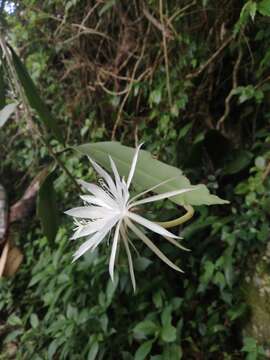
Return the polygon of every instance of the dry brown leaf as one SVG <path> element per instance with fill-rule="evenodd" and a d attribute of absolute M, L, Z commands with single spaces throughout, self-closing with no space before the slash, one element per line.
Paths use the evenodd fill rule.
<path fill-rule="evenodd" d="M 3 274 L 6 278 L 15 274 L 19 268 L 23 260 L 23 255 L 21 251 L 20 251 L 18 247 L 14 246 L 9 250 L 5 266 Z"/>
<path fill-rule="evenodd" d="M 47 175 L 48 173 L 48 168 L 45 168 L 37 174 L 37 175 L 33 180 L 26 190 L 24 194 L 21 199 L 12 206 L 10 210 L 10 223 L 21 220 L 26 217 L 30 215 L 33 210 L 35 206 L 35 204 L 36 196 L 42 182 Z"/>
<path fill-rule="evenodd" d="M 0 257 L 0 277 L 2 277 L 4 272 L 6 263 L 9 250 L 9 241 L 6 242 Z"/>

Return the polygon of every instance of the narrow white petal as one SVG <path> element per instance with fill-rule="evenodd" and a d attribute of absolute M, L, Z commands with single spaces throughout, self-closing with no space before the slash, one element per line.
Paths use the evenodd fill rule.
<path fill-rule="evenodd" d="M 175 270 L 180 272 L 184 272 L 183 271 L 168 259 L 158 248 L 145 234 L 128 219 L 126 220 L 127 224 L 130 229 L 146 244 L 157 256 L 169 266 Z"/>
<path fill-rule="evenodd" d="M 119 233 L 121 222 L 119 222 L 116 227 L 114 236 L 113 241 L 111 254 L 109 264 L 109 271 L 112 281 L 114 280 L 114 267 L 116 254 L 118 242 L 119 240 Z"/>
<path fill-rule="evenodd" d="M 79 227 L 78 227 L 70 239 L 71 240 L 72 240 L 76 239 L 80 237 L 80 232 L 81 232 L 83 227 L 81 226 Z"/>
<path fill-rule="evenodd" d="M 188 189 L 184 189 L 167 192 L 157 195 L 151 196 L 145 199 L 137 201 L 138 202 L 134 202 L 129 206 L 135 206 L 152 202 L 157 201 L 175 196 L 185 193 L 195 190 L 195 189 L 190 188 Z"/>
<path fill-rule="evenodd" d="M 78 183 L 82 185 L 83 186 L 97 198 L 101 199 L 102 200 L 110 206 L 113 207 L 117 206 L 116 205 L 116 203 L 111 196 L 107 193 L 100 187 L 95 184 L 89 183 L 88 183 L 82 180 L 78 180 Z"/>
<path fill-rule="evenodd" d="M 79 232 L 76 231 L 72 237 L 71 236 L 71 240 L 74 240 L 78 238 L 90 235 L 100 230 L 105 226 L 107 221 L 103 219 L 100 219 L 93 221 L 88 224 L 81 227 Z"/>
<path fill-rule="evenodd" d="M 161 226 L 153 222 L 146 219 L 139 215 L 132 212 L 127 212 L 127 216 L 131 219 L 143 226 L 149 229 L 154 232 L 159 234 L 163 236 L 167 236 L 173 238 L 179 238 L 179 236 L 177 236 L 165 229 Z"/>
<path fill-rule="evenodd" d="M 125 229 L 121 228 L 120 230 L 123 240 L 127 255 L 128 259 L 129 268 L 130 274 L 131 279 L 134 291 L 135 293 L 136 289 L 136 281 L 134 271 L 133 263 L 128 241 L 127 235 L 126 234 Z"/>
<path fill-rule="evenodd" d="M 93 219 L 102 218 L 110 214 L 113 214 L 112 210 L 103 207 L 95 206 L 85 206 L 83 207 L 72 208 L 64 213 L 70 216 L 78 218 Z"/>
<path fill-rule="evenodd" d="M 156 185 L 155 185 L 152 187 L 138 194 L 131 199 L 129 203 L 131 204 L 136 199 L 148 193 L 149 192 L 151 192 L 157 188 L 167 183 L 176 179 L 178 177 L 174 177 L 169 179 L 168 179 Z"/>
<path fill-rule="evenodd" d="M 114 183 L 110 175 L 99 165 L 93 160 L 89 157 L 89 159 L 93 166 L 97 172 L 107 183 L 111 192 L 112 192 L 114 196 L 116 192 L 116 188 Z"/>
<path fill-rule="evenodd" d="M 80 195 L 81 199 L 88 203 L 95 205 L 100 205 L 98 206 L 104 207 L 108 209 L 112 209 L 112 207 L 103 200 L 94 196 L 90 195 Z"/>
<path fill-rule="evenodd" d="M 91 238 L 82 244 L 76 252 L 75 252 L 73 261 L 77 260 L 80 256 L 81 256 L 88 250 L 94 250 L 99 244 L 107 235 L 115 225 L 118 221 L 118 217 L 114 217 L 108 221 L 107 222 L 100 231 L 96 232 Z"/>
<path fill-rule="evenodd" d="M 175 240 L 169 237 L 165 236 L 164 237 L 165 239 L 177 247 L 181 249 L 186 251 L 190 251 L 191 250 L 183 246 Z"/>
<path fill-rule="evenodd" d="M 104 231 L 103 232 L 99 232 L 95 234 L 88 240 L 81 245 L 78 250 L 74 253 L 73 258 L 73 262 L 77 260 L 80 257 L 87 251 L 91 249 L 96 243 L 102 241 L 107 234 L 109 232 Z"/>
<path fill-rule="evenodd" d="M 134 156 L 132 162 L 130 170 L 127 181 L 127 187 L 128 189 L 130 185 L 135 171 L 137 161 L 139 153 L 139 151 L 141 147 L 144 144 L 140 144 L 135 150 Z"/>
<path fill-rule="evenodd" d="M 115 163 L 111 157 L 109 156 L 111 167 L 114 174 L 116 186 L 117 192 L 117 198 L 120 199 L 122 198 L 122 184 L 120 179 L 120 175 L 119 174 L 116 166 Z"/>

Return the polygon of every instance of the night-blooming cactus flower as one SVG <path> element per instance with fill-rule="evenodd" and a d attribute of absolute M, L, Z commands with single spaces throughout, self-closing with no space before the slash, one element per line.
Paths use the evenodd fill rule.
<path fill-rule="evenodd" d="M 100 186 L 80 180 L 79 183 L 90 195 L 82 195 L 81 198 L 85 202 L 85 206 L 71 209 L 65 213 L 73 217 L 76 225 L 75 232 L 71 239 L 86 238 L 85 242 L 81 245 L 74 255 L 74 261 L 84 254 L 88 250 L 93 251 L 114 229 L 111 245 L 112 245 L 109 263 L 109 271 L 112 281 L 114 276 L 114 268 L 116 255 L 118 246 L 122 243 L 126 249 L 131 279 L 135 291 L 135 279 L 132 258 L 130 248 L 131 241 L 128 236 L 128 232 L 131 231 L 140 239 L 162 260 L 174 270 L 181 271 L 181 269 L 171 262 L 145 234 L 138 226 L 142 226 L 164 237 L 169 241 L 176 246 L 182 247 L 175 239 L 180 238 L 158 224 L 147 219 L 136 213 L 138 206 L 168 198 L 191 191 L 193 189 L 183 189 L 169 192 L 140 199 L 141 197 L 154 190 L 159 186 L 165 183 L 157 185 L 131 198 L 129 190 L 135 170 L 141 144 L 135 151 L 127 181 L 120 176 L 113 160 L 109 157 L 114 178 L 111 177 L 104 169 L 91 159 L 90 160 L 93 166 L 99 175 L 103 180 Z"/>

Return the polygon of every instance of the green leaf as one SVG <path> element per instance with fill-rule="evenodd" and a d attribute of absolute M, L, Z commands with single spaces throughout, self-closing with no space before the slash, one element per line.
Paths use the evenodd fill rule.
<path fill-rule="evenodd" d="M 0 128 L 4 125 L 9 118 L 14 112 L 16 108 L 17 104 L 15 103 L 14 103 L 6 105 L 1 111 L 0 109 Z"/>
<path fill-rule="evenodd" d="M 152 321 L 148 320 L 145 320 L 137 324 L 133 330 L 135 334 L 141 335 L 145 337 L 149 335 L 154 335 L 157 330 L 159 329 L 157 325 Z"/>
<path fill-rule="evenodd" d="M 161 101 L 162 97 L 162 93 L 161 89 L 157 89 L 153 90 L 150 94 L 150 97 L 149 98 L 150 104 L 156 104 L 158 105 Z"/>
<path fill-rule="evenodd" d="M 251 17 L 254 22 L 254 20 L 255 17 L 257 9 L 257 5 L 254 1 L 250 0 L 245 3 L 245 4 L 242 8 L 239 19 L 236 24 L 234 29 L 234 33 L 236 34 L 239 33 L 240 30 L 246 26 L 248 22 L 250 17 Z"/>
<path fill-rule="evenodd" d="M 57 126 L 55 119 L 53 119 L 48 108 L 45 104 L 40 97 L 37 89 L 27 70 L 25 66 L 15 52 L 12 47 L 9 46 L 11 52 L 14 65 L 17 75 L 24 90 L 26 96 L 30 105 L 37 113 L 44 124 L 49 131 L 50 129 L 58 141 L 63 142 L 62 136 Z"/>
<path fill-rule="evenodd" d="M 259 11 L 261 15 L 268 16 L 270 16 L 270 0 L 262 0 L 262 1 L 258 3 L 258 11 Z"/>
<path fill-rule="evenodd" d="M 139 190 L 145 190 L 166 180 L 173 178 L 173 180 L 155 189 L 155 192 L 160 193 L 186 188 L 194 189 L 194 191 L 173 197 L 171 200 L 177 204 L 181 205 L 185 204 L 196 205 L 203 205 L 224 204 L 229 202 L 211 194 L 205 185 L 192 186 L 190 182 L 183 174 L 181 170 L 153 158 L 150 153 L 144 150 L 141 150 L 139 156 L 134 177 L 132 182 L 134 187 Z M 130 147 L 124 146 L 117 142 L 100 142 L 94 143 L 84 144 L 74 148 L 82 154 L 90 156 L 92 158 L 109 171 L 111 171 L 109 156 L 110 155 L 116 163 L 119 173 L 127 178 L 134 153 L 134 149 Z"/>
<path fill-rule="evenodd" d="M 153 340 L 149 340 L 149 341 L 144 342 L 137 350 L 135 354 L 134 360 L 144 360 L 150 352 L 152 348 Z"/>
<path fill-rule="evenodd" d="M 161 333 L 161 337 L 164 342 L 174 342 L 176 339 L 176 333 L 177 335 L 176 328 L 174 326 L 167 324 L 162 329 Z"/>
<path fill-rule="evenodd" d="M 167 306 L 162 312 L 161 317 L 162 328 L 161 335 L 162 340 L 166 342 L 172 342 L 176 340 L 176 329 L 175 327 L 171 325 L 172 318 L 171 311 L 172 313 L 172 309 L 171 306 Z"/>
<path fill-rule="evenodd" d="M 8 318 L 7 323 L 10 325 L 14 326 L 18 326 L 22 325 L 22 321 L 17 315 L 13 314 L 11 314 Z"/>
<path fill-rule="evenodd" d="M 54 189 L 53 178 L 53 172 L 47 176 L 47 177 L 43 182 L 40 188 L 38 193 L 37 206 L 37 213 L 40 219 L 43 231 L 49 242 L 53 242 L 55 238 L 58 228 L 59 223 L 58 218 L 58 213 L 56 199 L 56 194 Z"/>
<path fill-rule="evenodd" d="M 166 346 L 166 347 L 163 353 L 163 360 L 168 360 L 166 359 L 175 360 L 181 360 L 183 355 L 181 347 L 177 345 L 173 344 L 174 345 L 170 345 Z"/>
<path fill-rule="evenodd" d="M 250 164 L 253 157 L 252 153 L 248 151 L 244 150 L 236 150 L 231 154 L 234 155 L 234 156 L 231 161 L 227 161 L 227 163 L 222 172 L 224 176 L 225 175 L 230 175 L 235 174 L 246 168 Z"/>
<path fill-rule="evenodd" d="M 92 344 L 89 352 L 87 358 L 87 360 L 95 360 L 97 356 L 99 348 L 99 344 L 97 340 L 95 340 Z"/>
<path fill-rule="evenodd" d="M 58 342 L 59 341 L 55 340 L 51 342 L 48 348 L 48 359 L 51 360 L 52 360 L 55 353 L 56 353 L 57 349 L 59 346 Z"/>
<path fill-rule="evenodd" d="M 36 314 L 34 313 L 32 313 L 30 317 L 30 323 L 32 327 L 32 328 L 36 329 L 37 328 L 39 324 L 39 320 Z"/>
<path fill-rule="evenodd" d="M 193 123 L 191 122 L 189 123 L 182 128 L 181 129 L 179 132 L 179 134 L 178 138 L 181 139 L 185 137 L 189 132 L 191 129 L 193 125 Z"/>
<path fill-rule="evenodd" d="M 144 257 L 140 256 L 141 257 L 137 257 L 134 262 L 134 266 L 136 270 L 137 271 L 142 272 L 140 271 L 145 271 L 153 262 L 150 260 Z"/>
<path fill-rule="evenodd" d="M 98 16 L 102 16 L 105 12 L 109 11 L 116 3 L 116 0 L 107 0 L 109 1 L 105 1 L 107 2 L 103 5 L 98 14 L 100 15 Z"/>
<path fill-rule="evenodd" d="M 245 337 L 244 340 L 244 345 L 241 350 L 241 351 L 246 352 L 255 352 L 257 348 L 257 343 L 255 339 L 251 337 Z"/>
<path fill-rule="evenodd" d="M 215 266 L 211 261 L 207 260 L 204 264 L 204 272 L 200 280 L 205 284 L 207 284 L 211 279 L 213 275 L 215 268 Z"/>

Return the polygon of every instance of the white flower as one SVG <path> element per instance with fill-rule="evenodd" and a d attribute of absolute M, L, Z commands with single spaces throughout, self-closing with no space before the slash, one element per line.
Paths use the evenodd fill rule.
<path fill-rule="evenodd" d="M 182 271 L 177 266 L 170 261 L 144 233 L 136 224 L 140 225 L 164 237 L 174 245 L 183 248 L 175 239 L 180 238 L 156 223 L 148 220 L 140 215 L 135 213 L 135 207 L 148 203 L 179 195 L 192 190 L 193 189 L 183 189 L 152 196 L 139 200 L 139 198 L 163 184 L 167 181 L 161 183 L 141 193 L 130 199 L 129 189 L 132 181 L 141 145 L 135 149 L 135 151 L 127 181 L 123 178 L 121 179 L 114 162 L 109 156 L 111 167 L 114 175 L 114 179 L 101 167 L 91 159 L 90 160 L 97 173 L 103 178 L 101 186 L 80 180 L 80 185 L 92 195 L 81 195 L 82 200 L 90 205 L 70 209 L 65 213 L 75 218 L 76 227 L 75 232 L 71 239 L 76 239 L 82 237 L 86 237 L 86 241 L 81 245 L 74 255 L 74 261 L 84 254 L 88 250 L 93 251 L 110 233 L 115 227 L 112 243 L 112 247 L 109 264 L 109 271 L 112 281 L 114 276 L 114 268 L 117 249 L 122 241 L 126 250 L 131 278 L 134 290 L 136 286 L 132 258 L 129 245 L 133 245 L 127 234 L 129 229 L 141 240 L 162 260 L 168 265 L 178 271 Z"/>

